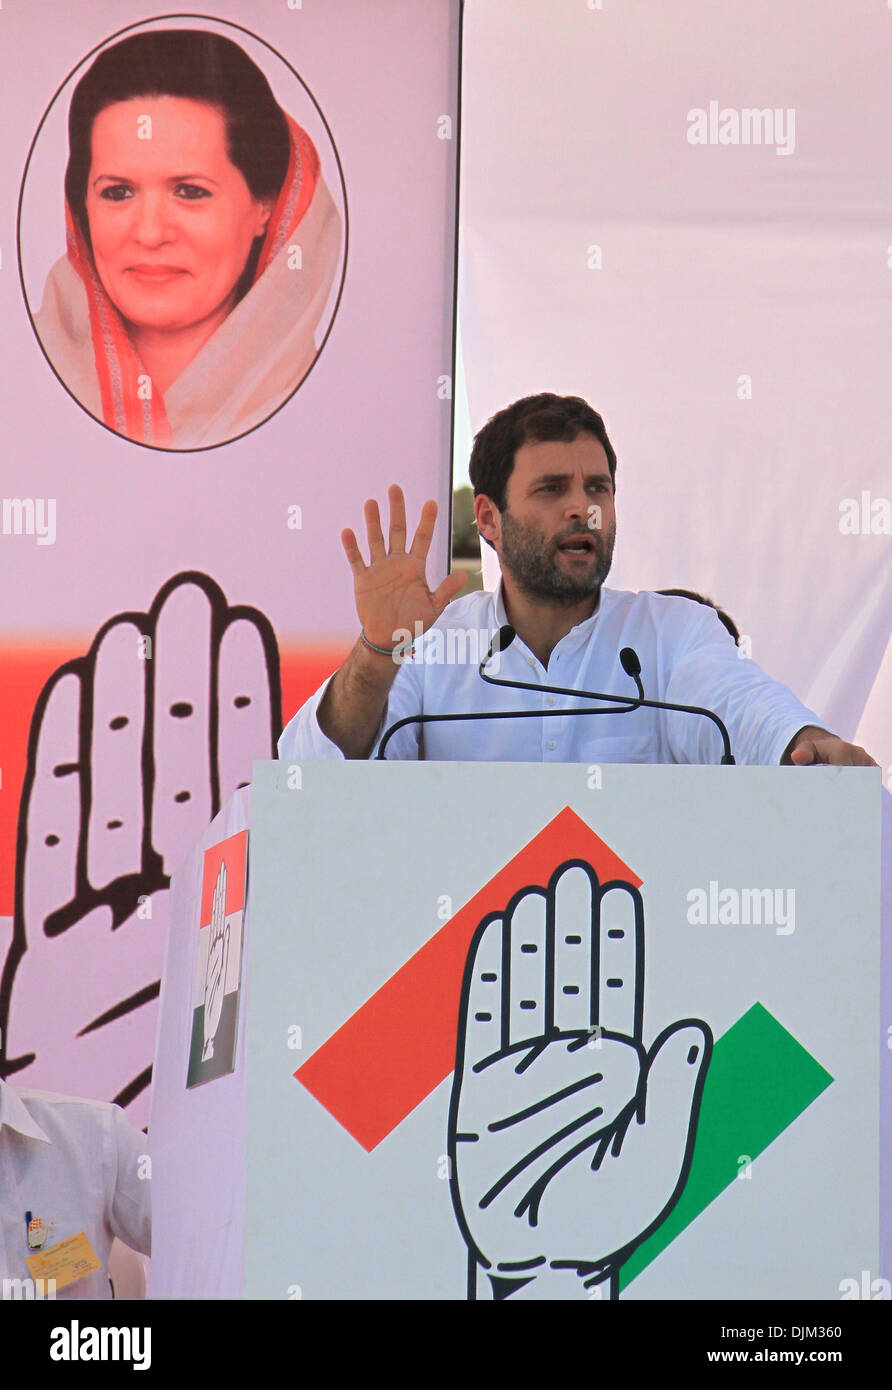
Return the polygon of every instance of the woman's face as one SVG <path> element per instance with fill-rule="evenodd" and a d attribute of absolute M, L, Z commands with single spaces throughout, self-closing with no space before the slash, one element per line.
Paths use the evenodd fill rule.
<path fill-rule="evenodd" d="M 241 172 L 228 159 L 224 114 L 212 106 L 176 96 L 134 98 L 103 109 L 94 120 L 86 208 L 96 268 L 106 292 L 123 317 L 138 328 L 173 332 L 225 316 L 233 306 L 236 288 L 255 238 L 265 231 L 272 204 L 255 201 Z"/>

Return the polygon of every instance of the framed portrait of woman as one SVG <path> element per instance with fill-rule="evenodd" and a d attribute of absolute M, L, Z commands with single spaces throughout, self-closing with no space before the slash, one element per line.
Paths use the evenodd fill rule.
<path fill-rule="evenodd" d="M 20 270 L 29 316 L 47 361 L 64 387 L 91 416 L 116 434 L 141 445 L 173 451 L 201 450 L 232 441 L 261 425 L 297 391 L 324 345 L 336 311 L 345 266 L 347 214 L 340 160 L 326 120 L 301 78 L 273 49 L 238 26 L 179 18 L 129 29 L 91 52 L 61 85 L 49 104 L 29 152 L 19 205 Z M 56 205 L 65 213 L 57 222 L 46 215 Z"/>

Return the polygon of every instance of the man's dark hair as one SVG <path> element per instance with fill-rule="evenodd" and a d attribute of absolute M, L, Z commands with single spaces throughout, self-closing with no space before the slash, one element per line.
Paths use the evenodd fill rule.
<path fill-rule="evenodd" d="M 739 643 L 740 633 L 733 619 L 725 612 L 711 599 L 694 591 L 680 588 L 668 588 L 655 591 L 662 595 L 683 597 L 700 604 L 711 607 L 728 632 L 735 644 Z"/>
<path fill-rule="evenodd" d="M 542 393 L 520 399 L 497 413 L 482 427 L 475 437 L 469 465 L 469 473 L 475 496 L 482 494 L 488 497 L 500 511 L 505 511 L 507 483 L 513 469 L 516 451 L 525 444 L 544 442 L 572 442 L 581 434 L 589 434 L 601 443 L 607 456 L 611 480 L 615 487 L 616 456 L 607 434 L 602 417 L 580 397 Z"/>

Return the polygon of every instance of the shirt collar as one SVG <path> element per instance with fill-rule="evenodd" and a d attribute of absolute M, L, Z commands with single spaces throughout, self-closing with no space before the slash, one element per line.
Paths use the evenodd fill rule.
<path fill-rule="evenodd" d="M 603 613 L 613 597 L 613 591 L 602 586 L 597 607 L 589 618 L 574 626 L 562 641 L 566 641 L 573 636 L 587 638 L 599 616 Z M 504 601 L 503 590 L 503 580 L 500 578 L 497 590 L 493 594 L 493 609 L 495 617 L 495 625 L 498 630 L 508 622 Z"/>
<path fill-rule="evenodd" d="M 0 1129 L 8 1127 L 28 1138 L 50 1143 L 51 1141 L 30 1114 L 23 1100 L 16 1090 L 4 1081 L 0 1080 Z"/>

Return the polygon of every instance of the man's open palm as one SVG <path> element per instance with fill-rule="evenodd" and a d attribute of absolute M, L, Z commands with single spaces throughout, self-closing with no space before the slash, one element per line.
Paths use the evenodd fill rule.
<path fill-rule="evenodd" d="M 415 635 L 417 630 L 426 631 L 464 584 L 464 575 L 450 574 L 432 593 L 426 581 L 426 562 L 433 535 L 437 512 L 436 502 L 425 502 L 411 546 L 406 549 L 407 531 L 405 503 L 402 490 L 393 484 L 388 491 L 390 510 L 389 544 L 385 543 L 377 501 L 369 500 L 364 504 L 370 562 L 364 562 L 354 531 L 349 528 L 342 532 L 342 543 L 353 573 L 357 613 L 368 641 L 381 649 L 391 649 L 405 639 L 404 633 Z"/>

